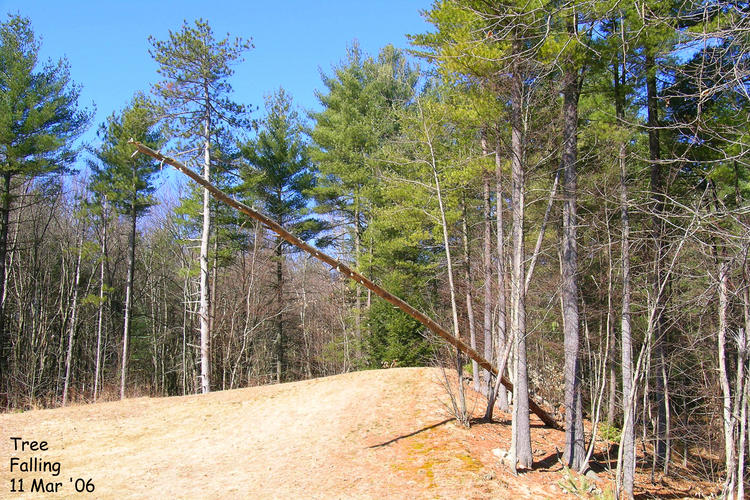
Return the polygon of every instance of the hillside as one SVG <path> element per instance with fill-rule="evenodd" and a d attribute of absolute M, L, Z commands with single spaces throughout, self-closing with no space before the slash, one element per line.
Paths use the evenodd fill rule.
<path fill-rule="evenodd" d="M 532 416 L 532 441 L 538 468 L 514 478 L 492 453 L 492 448 L 508 448 L 509 417 L 499 413 L 500 423 L 474 425 L 469 431 L 453 425 L 439 399 L 445 399 L 438 369 L 400 368 L 355 373 L 286 384 L 212 393 L 208 395 L 156 399 L 146 398 L 0 416 L 1 441 L 0 498 L 39 498 L 29 493 L 34 477 L 61 483 L 60 492 L 47 497 L 134 498 L 555 498 L 562 494 L 557 484 L 563 477 L 555 452 L 563 437 L 559 432 L 544 428 Z M 9 457 L 17 457 L 23 463 L 60 462 L 60 473 L 9 473 Z M 47 451 L 14 450 L 12 437 L 49 442 Z M 92 495 L 76 494 L 70 478 L 91 479 L 96 489 Z M 9 493 L 10 478 L 23 478 L 26 494 Z M 678 498 L 682 492 L 670 490 L 671 498 Z M 475 399 L 477 413 L 482 403 Z"/>

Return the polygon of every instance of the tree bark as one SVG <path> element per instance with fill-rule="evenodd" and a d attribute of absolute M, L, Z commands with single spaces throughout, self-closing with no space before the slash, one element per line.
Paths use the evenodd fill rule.
<path fill-rule="evenodd" d="M 126 393 L 127 367 L 128 363 L 129 349 L 130 331 L 132 312 L 132 302 L 134 275 L 135 259 L 136 225 L 137 220 L 136 209 L 136 200 L 132 200 L 131 211 L 131 224 L 129 238 L 129 247 L 127 265 L 126 292 L 123 334 L 122 360 L 121 367 L 121 376 L 120 397 L 124 400 Z"/>
<path fill-rule="evenodd" d="M 97 316 L 97 337 L 95 361 L 95 366 L 93 396 L 94 403 L 97 401 L 99 390 L 99 383 L 101 371 L 101 349 L 103 330 L 104 329 L 105 291 L 106 286 L 105 277 L 106 262 L 108 258 L 107 239 L 107 227 L 108 223 L 107 202 L 106 196 L 103 201 L 102 210 L 102 233 L 101 252 L 100 277 L 99 298 Z"/>
<path fill-rule="evenodd" d="M 724 492 L 726 500 L 734 500 L 738 481 L 736 465 L 735 440 L 736 430 L 735 419 L 732 410 L 732 395 L 727 368 L 727 357 L 726 340 L 728 324 L 727 320 L 728 298 L 728 263 L 721 261 L 718 267 L 718 293 L 719 297 L 718 308 L 718 316 L 719 322 L 717 336 L 719 381 L 722 391 L 722 409 L 724 436 L 725 455 L 726 477 L 724 487 Z M 736 382 L 741 385 L 741 378 Z"/>
<path fill-rule="evenodd" d="M 496 363 L 501 366 L 500 356 L 505 347 L 507 336 L 507 302 L 505 272 L 505 245 L 503 216 L 504 206 L 502 180 L 502 163 L 499 152 L 499 147 L 495 147 L 496 182 L 496 242 L 497 262 L 496 267 L 498 291 L 498 319 L 496 345 L 497 359 Z M 494 398 L 495 392 L 497 395 L 497 403 L 502 411 L 509 412 L 507 389 L 500 384 L 497 391 L 493 391 L 490 397 Z M 491 418 L 491 414 L 487 415 L 492 409 L 489 405 L 485 417 Z"/>
<path fill-rule="evenodd" d="M 77 239 L 77 252 L 76 265 L 74 275 L 72 299 L 70 320 L 65 369 L 65 376 L 62 400 L 62 406 L 66 406 L 67 404 L 71 373 L 73 347 L 77 323 L 78 303 L 78 290 L 80 282 L 80 272 L 82 252 L 83 236 L 83 230 L 81 227 L 80 235 Z"/>
<path fill-rule="evenodd" d="M 6 171 L 3 175 L 2 204 L 2 212 L 0 215 L 0 392 L 4 392 L 11 393 L 8 389 L 3 390 L 2 386 L 11 382 L 8 377 L 9 359 L 9 337 L 6 333 L 5 316 L 5 291 L 7 271 L 6 265 L 9 225 L 10 206 L 11 196 L 11 173 Z"/>
<path fill-rule="evenodd" d="M 276 238 L 275 254 L 276 260 L 276 294 L 277 306 L 276 329 L 276 337 L 275 341 L 276 349 L 276 377 L 277 383 L 281 383 L 284 379 L 285 371 L 284 361 L 285 353 L 285 344 L 283 314 L 284 307 L 283 296 L 283 263 L 282 265 L 283 253 L 282 246 L 283 240 Z"/>
<path fill-rule="evenodd" d="M 462 234 L 464 258 L 464 266 L 465 278 L 467 315 L 470 339 L 470 346 L 476 350 L 476 338 L 475 321 L 473 307 L 470 250 L 468 234 L 466 206 L 464 202 L 463 208 L 462 229 Z M 473 386 L 475 391 L 479 392 L 481 388 L 479 373 L 479 366 L 476 360 L 472 360 L 472 366 Z"/>
<path fill-rule="evenodd" d="M 512 320 L 511 327 L 516 349 L 515 370 L 516 379 L 513 394 L 513 431 L 511 451 L 511 466 L 514 471 L 516 467 L 531 468 L 533 460 L 530 436 L 528 374 L 526 355 L 525 307 L 524 264 L 524 217 L 525 205 L 524 152 L 524 139 L 522 121 L 523 82 L 517 58 L 521 48 L 519 41 L 514 41 L 514 60 L 511 105 L 511 140 L 512 156 L 511 160 L 512 182 L 512 265 L 511 278 L 512 300 Z"/>
<path fill-rule="evenodd" d="M 200 305 L 199 309 L 200 327 L 201 390 L 204 394 L 210 392 L 210 363 L 209 342 L 210 336 L 209 313 L 209 277 L 208 254 L 210 234 L 210 197 L 208 191 L 203 189 L 203 219 L 199 260 L 200 264 Z M 205 133 L 203 179 L 210 183 L 211 156 L 210 151 L 210 119 L 206 116 L 204 132 Z"/>
<path fill-rule="evenodd" d="M 620 193 L 621 235 L 622 292 L 621 329 L 621 357 L 623 424 L 621 437 L 622 459 L 618 466 L 622 471 L 622 486 L 625 494 L 628 498 L 633 499 L 633 492 L 635 468 L 635 438 L 634 425 L 636 412 L 632 386 L 633 374 L 631 321 L 631 297 L 630 236 L 626 158 L 626 143 L 623 139 L 619 147 L 618 161 L 620 170 Z M 624 102 L 623 87 L 618 74 L 619 62 L 615 66 L 614 82 L 616 105 L 617 120 L 624 120 Z"/>
<path fill-rule="evenodd" d="M 657 413 L 655 427 L 656 440 L 655 447 L 655 461 L 667 470 L 667 416 L 665 347 L 666 341 L 665 294 L 662 282 L 665 278 L 663 269 L 664 249 L 664 185 L 660 154 L 660 145 L 655 58 L 651 53 L 647 52 L 645 63 L 647 94 L 647 116 L 649 151 L 651 176 L 651 194 L 653 205 L 653 216 L 654 268 L 652 278 L 652 288 L 654 293 L 655 309 L 653 332 L 654 337 L 652 353 L 655 359 L 652 365 L 654 369 L 654 396 L 656 401 Z"/>
<path fill-rule="evenodd" d="M 582 418 L 581 388 L 579 358 L 579 319 L 577 269 L 577 219 L 576 214 L 577 164 L 577 133 L 579 86 L 579 77 L 576 69 L 568 69 L 563 76 L 563 148 L 561 169 L 563 173 L 563 198 L 562 271 L 562 284 L 561 297 L 563 310 L 565 401 L 565 437 L 564 462 L 573 469 L 580 470 L 584 467 L 585 451 Z"/>

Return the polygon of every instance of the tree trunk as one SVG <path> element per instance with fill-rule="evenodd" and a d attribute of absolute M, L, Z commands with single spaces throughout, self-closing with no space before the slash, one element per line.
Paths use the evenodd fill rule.
<path fill-rule="evenodd" d="M 282 247 L 283 241 L 281 238 L 276 238 L 275 252 L 276 262 L 276 295 L 277 307 L 276 330 L 276 337 L 275 341 L 276 349 L 276 379 L 277 383 L 281 383 L 284 379 L 285 371 L 285 363 L 284 359 L 285 353 L 285 344 L 283 314 L 284 307 L 283 296 L 283 251 Z"/>
<path fill-rule="evenodd" d="M 128 347 L 130 335 L 130 331 L 132 312 L 132 302 L 134 275 L 135 259 L 136 227 L 137 217 L 135 200 L 132 200 L 131 213 L 131 225 L 129 237 L 129 247 L 127 265 L 126 292 L 123 334 L 122 360 L 121 367 L 121 380 L 120 395 L 121 399 L 125 399 L 125 392 L 127 376 L 127 370 L 129 351 Z"/>
<path fill-rule="evenodd" d="M 565 440 L 564 462 L 573 469 L 582 470 L 584 466 L 585 452 L 582 418 L 581 388 L 579 358 L 579 320 L 577 270 L 576 192 L 577 186 L 576 170 L 577 154 L 577 133 L 579 86 L 579 77 L 576 69 L 568 69 L 563 76 L 563 143 L 562 162 L 564 203 L 563 208 L 562 261 L 562 281 L 561 298 L 563 306 L 565 403 Z"/>
<path fill-rule="evenodd" d="M 484 172 L 483 188 L 484 210 L 483 258 L 484 284 L 484 304 L 483 325 L 484 357 L 487 359 L 493 359 L 492 330 L 492 295 L 491 228 L 492 224 L 491 217 L 491 201 L 490 178 L 489 172 Z M 484 385 L 482 390 L 488 397 L 492 391 L 492 377 L 488 371 L 484 370 L 482 372 Z M 482 148 L 485 152 L 487 149 L 484 138 Z"/>
<path fill-rule="evenodd" d="M 361 248 L 361 238 L 360 221 L 359 192 L 355 196 L 354 226 L 355 246 L 355 269 L 360 272 Z M 359 287 L 355 287 L 355 333 L 358 345 L 361 346 L 362 342 L 361 319 L 361 312 L 362 302 L 361 291 Z"/>
<path fill-rule="evenodd" d="M 105 293 L 106 286 L 105 281 L 105 276 L 106 262 L 108 258 L 107 245 L 107 228 L 108 222 L 107 203 L 106 196 L 103 201 L 102 212 L 102 234 L 101 251 L 100 278 L 99 297 L 97 317 L 97 339 L 95 361 L 95 366 L 93 396 L 94 403 L 97 401 L 99 390 L 99 383 L 101 371 L 101 350 L 103 330 L 104 329 Z"/>
<path fill-rule="evenodd" d="M 631 281 L 630 258 L 630 234 L 628 200 L 626 160 L 626 142 L 622 141 L 619 147 L 618 159 L 620 170 L 620 195 L 621 231 L 622 292 L 621 331 L 621 356 L 623 423 L 621 438 L 622 460 L 618 465 L 622 472 L 622 487 L 627 498 L 633 498 L 633 492 L 635 468 L 635 438 L 634 425 L 636 412 L 632 386 L 633 372 L 631 322 Z M 624 120 L 624 99 L 623 90 L 618 73 L 618 65 L 616 63 L 614 81 L 616 105 L 616 109 L 618 120 Z"/>
<path fill-rule="evenodd" d="M 742 297 L 743 306 L 744 328 L 739 329 L 738 370 L 738 380 L 743 380 L 740 385 L 741 391 L 738 389 L 740 431 L 739 436 L 737 464 L 737 500 L 744 500 L 745 451 L 745 445 L 748 440 L 748 406 L 750 406 L 750 369 L 747 365 L 750 354 L 750 274 L 746 259 L 743 266 L 744 282 Z"/>
<path fill-rule="evenodd" d="M 209 343 L 210 336 L 209 313 L 209 277 L 208 254 L 210 234 L 210 197 L 208 191 L 203 189 L 203 219 L 200 250 L 200 305 L 199 309 L 200 329 L 201 388 L 203 394 L 210 392 L 210 366 Z M 206 116 L 205 123 L 205 130 L 203 177 L 206 181 L 210 182 L 211 157 L 210 152 L 210 120 Z"/>
<path fill-rule="evenodd" d="M 460 339 L 460 334 L 458 318 L 458 312 L 450 247 L 448 226 L 442 196 L 442 192 L 434 156 L 433 154 L 432 159 L 432 166 L 439 206 L 447 266 L 453 325 L 453 333 L 456 338 Z M 459 408 L 459 419 L 463 425 L 468 426 L 469 421 L 463 389 L 463 363 L 460 349 L 456 349 L 457 370 L 458 374 Z"/>
<path fill-rule="evenodd" d="M 470 251 L 468 234 L 466 206 L 464 202 L 463 210 L 462 227 L 462 234 L 464 258 L 465 285 L 466 287 L 466 302 L 468 323 L 470 339 L 470 346 L 476 350 L 476 335 L 473 305 Z M 481 389 L 479 372 L 479 366 L 476 360 L 472 360 L 472 366 L 473 386 L 475 391 L 479 392 Z"/>
<path fill-rule="evenodd" d="M 724 487 L 724 492 L 726 500 L 734 500 L 738 481 L 737 475 L 735 445 L 735 419 L 732 410 L 732 396 L 727 365 L 727 357 L 726 340 L 728 324 L 727 320 L 728 298 L 728 264 L 723 261 L 719 263 L 718 276 L 719 285 L 718 290 L 719 294 L 718 315 L 719 322 L 717 336 L 718 357 L 719 365 L 718 369 L 720 385 L 722 390 L 722 409 L 724 436 L 725 455 L 726 477 Z M 741 379 L 736 382 L 741 385 Z"/>
<path fill-rule="evenodd" d="M 11 393 L 6 386 L 4 391 L 2 385 L 11 383 L 8 377 L 9 360 L 10 354 L 9 337 L 6 333 L 5 316 L 5 291 L 7 271 L 6 264 L 9 224 L 11 193 L 11 173 L 6 171 L 3 175 L 2 206 L 2 213 L 0 213 L 0 392 L 4 392 Z"/>
<path fill-rule="evenodd" d="M 651 194 L 653 206 L 654 271 L 652 277 L 652 285 L 655 307 L 653 330 L 654 339 L 652 353 L 654 357 L 654 394 L 657 410 L 655 429 L 656 438 L 655 449 L 655 461 L 667 469 L 667 417 L 665 348 L 666 340 L 665 295 L 662 283 L 665 278 L 663 269 L 664 249 L 664 187 L 662 169 L 660 162 L 660 146 L 656 75 L 655 61 L 653 54 L 647 53 L 645 60 L 647 95 L 647 116 L 651 180 Z"/>
<path fill-rule="evenodd" d="M 515 384 L 513 394 L 513 443 L 511 447 L 511 468 L 515 471 L 517 465 L 523 468 L 531 468 L 533 461 L 530 432 L 529 410 L 528 373 L 526 357 L 525 305 L 524 266 L 524 214 L 525 208 L 524 143 L 522 116 L 523 82 L 517 59 L 514 63 L 513 73 L 511 113 L 512 138 L 511 142 L 512 152 L 511 168 L 512 172 L 512 267 L 511 278 L 512 300 L 512 320 L 511 327 L 516 349 L 515 370 Z M 516 41 L 514 45 L 514 54 L 520 54 L 520 42 Z"/>
<path fill-rule="evenodd" d="M 498 321 L 496 345 L 498 368 L 501 363 L 500 357 L 506 343 L 507 333 L 507 302 L 505 272 L 505 246 L 503 214 L 504 210 L 503 204 L 502 171 L 502 164 L 498 145 L 495 149 L 496 179 L 496 240 L 497 263 L 496 267 L 498 288 Z M 509 412 L 507 389 L 499 383 L 497 394 L 497 403 L 502 411 Z M 494 391 L 490 397 L 494 397 Z M 487 411 L 491 411 L 489 405 Z"/>
<path fill-rule="evenodd" d="M 739 328 L 738 342 L 739 346 L 738 359 L 737 380 L 741 381 L 738 385 L 736 396 L 737 406 L 737 414 L 739 421 L 739 439 L 737 447 L 736 470 L 735 468 L 737 490 L 736 497 L 737 500 L 744 500 L 745 451 L 745 444 L 747 439 L 748 407 L 748 387 L 750 371 L 747 370 L 748 352 L 748 332 L 750 329 L 750 321 L 748 312 L 747 293 L 747 286 L 744 293 L 745 328 Z"/>
<path fill-rule="evenodd" d="M 524 286 L 525 293 L 528 293 L 529 287 L 540 252 L 549 219 L 554 203 L 560 176 L 560 169 L 558 169 L 555 176 L 548 198 L 547 206 L 545 212 L 531 259 L 526 274 L 525 284 Z"/>
<path fill-rule="evenodd" d="M 77 239 L 77 251 L 76 266 L 74 274 L 73 288 L 70 320 L 65 369 L 65 375 L 62 400 L 62 406 L 66 406 L 67 404 L 71 373 L 72 357 L 75 332 L 77 324 L 78 302 L 78 291 L 80 280 L 80 272 L 82 252 L 83 236 L 83 230 L 81 227 L 80 235 Z"/>

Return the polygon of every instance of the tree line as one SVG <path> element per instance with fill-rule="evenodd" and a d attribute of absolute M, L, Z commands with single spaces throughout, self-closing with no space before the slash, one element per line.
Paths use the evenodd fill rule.
<path fill-rule="evenodd" d="M 351 44 L 343 60 L 323 77 L 319 111 L 302 113 L 282 87 L 266 97 L 263 113 L 232 100 L 232 70 L 253 44 L 244 38 L 216 38 L 207 21 L 186 22 L 164 40 L 149 39 L 161 80 L 99 126 L 97 143 L 76 149 L 75 140 L 91 123 L 91 113 L 76 106 L 80 88 L 71 81 L 66 61 L 38 64 L 39 47 L 28 19 L 13 15 L 2 25 L 0 131 L 3 184 L 0 225 L 0 390 L 8 409 L 140 394 L 172 395 L 287 381 L 387 365 L 421 365 L 444 356 L 418 323 L 210 198 L 206 191 L 188 187 L 173 197 L 154 194 L 160 165 L 126 144 L 131 137 L 155 149 L 167 148 L 223 191 L 260 210 L 303 239 L 323 248 L 435 319 L 495 363 L 515 385 L 512 392 L 456 352 L 449 359 L 460 375 L 469 370 L 476 389 L 488 395 L 487 419 L 496 407 L 513 413 L 512 467 L 532 467 L 528 396 L 562 409 L 566 441 L 562 462 L 582 472 L 588 467 L 598 435 L 618 441 L 617 493 L 632 497 L 639 441 L 653 476 L 672 473 L 675 461 L 702 463 L 704 476 L 722 481 L 727 498 L 744 497 L 749 385 L 750 269 L 749 173 L 750 45 L 747 2 L 500 2 L 442 0 L 423 13 L 430 30 L 412 36 L 409 54 L 389 45 L 372 57 Z M 706 453 L 720 457 L 722 468 L 705 459 Z M 584 415 L 594 424 L 590 433 L 583 430 Z M 456 410 L 467 424 L 465 405 Z"/>

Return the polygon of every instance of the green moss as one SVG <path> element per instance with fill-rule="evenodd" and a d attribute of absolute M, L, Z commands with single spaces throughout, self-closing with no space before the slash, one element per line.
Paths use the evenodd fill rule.
<path fill-rule="evenodd" d="M 467 452 L 467 453 L 460 454 L 456 457 L 464 463 L 464 469 L 471 472 L 478 472 L 484 468 L 483 463 L 479 461 L 474 458 Z"/>

